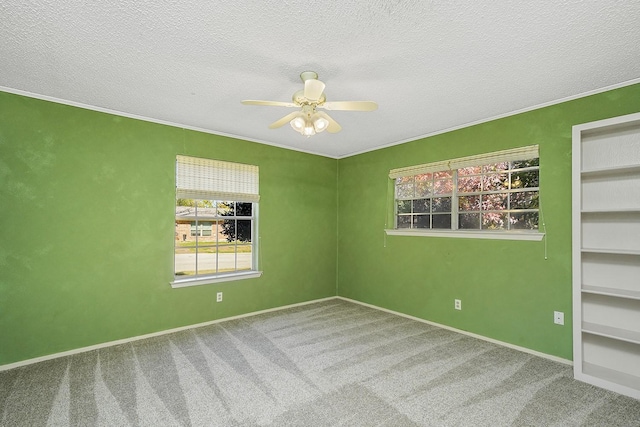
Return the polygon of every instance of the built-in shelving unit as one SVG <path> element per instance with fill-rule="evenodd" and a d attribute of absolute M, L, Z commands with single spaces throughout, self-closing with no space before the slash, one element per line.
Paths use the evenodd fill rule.
<path fill-rule="evenodd" d="M 573 133 L 573 298 L 574 375 L 577 379 L 640 399 L 640 113 L 574 126 Z"/>

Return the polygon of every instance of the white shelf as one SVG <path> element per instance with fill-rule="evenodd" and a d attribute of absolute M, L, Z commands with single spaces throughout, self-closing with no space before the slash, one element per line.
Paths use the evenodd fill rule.
<path fill-rule="evenodd" d="M 635 255 L 640 256 L 640 250 L 627 250 L 615 249 L 593 248 L 582 248 L 581 251 L 583 253 L 599 253 L 603 254 L 624 255 Z"/>
<path fill-rule="evenodd" d="M 582 331 L 589 334 L 601 336 L 634 344 L 640 344 L 640 332 L 627 330 L 610 326 L 586 322 L 582 322 Z M 638 351 L 640 355 L 640 347 Z"/>
<path fill-rule="evenodd" d="M 599 169 L 585 170 L 581 171 L 581 177 L 586 178 L 603 176 L 612 175 L 622 175 L 629 174 L 640 173 L 640 165 L 624 165 L 622 166 L 608 167 Z"/>
<path fill-rule="evenodd" d="M 585 209 L 581 210 L 581 214 L 600 214 L 604 215 L 627 214 L 640 214 L 640 207 L 636 208 L 632 208 L 610 209 L 611 208 L 604 209 Z"/>
<path fill-rule="evenodd" d="M 614 297 L 628 299 L 633 299 L 640 300 L 640 290 L 637 291 L 624 289 L 603 287 L 599 286 L 582 285 L 582 293 L 587 293 Z"/>
<path fill-rule="evenodd" d="M 573 332 L 574 374 L 577 379 L 640 399 L 640 113 L 573 126 L 572 139 L 572 222 Z"/>
<path fill-rule="evenodd" d="M 582 368 L 584 374 L 598 378 L 636 390 L 640 390 L 640 377 L 632 375 L 609 368 L 586 362 L 584 362 Z"/>

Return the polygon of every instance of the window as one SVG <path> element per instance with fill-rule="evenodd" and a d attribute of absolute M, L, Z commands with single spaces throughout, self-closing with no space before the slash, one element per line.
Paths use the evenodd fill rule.
<path fill-rule="evenodd" d="M 395 195 L 394 230 L 412 231 L 416 233 L 447 230 L 459 233 L 472 230 L 486 232 L 535 232 L 541 237 L 542 233 L 537 233 L 539 226 L 539 164 L 538 145 L 509 150 L 392 170 L 389 175 L 394 181 Z M 388 234 L 402 234 L 393 231 L 388 229 Z"/>
<path fill-rule="evenodd" d="M 177 156 L 176 167 L 175 236 L 174 251 L 174 287 L 195 285 L 260 276 L 257 270 L 257 247 L 256 243 L 258 200 L 258 167 L 249 165 L 183 156 Z"/>
<path fill-rule="evenodd" d="M 190 234 L 192 236 L 198 236 L 203 237 L 212 236 L 212 221 L 192 221 L 190 224 L 191 231 Z M 195 204 L 193 199 L 190 200 L 190 202 Z M 201 202 L 203 201 L 198 201 Z"/>

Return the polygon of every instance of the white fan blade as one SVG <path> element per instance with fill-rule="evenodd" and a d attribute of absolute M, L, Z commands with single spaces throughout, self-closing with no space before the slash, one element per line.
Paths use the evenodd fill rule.
<path fill-rule="evenodd" d="M 293 103 L 289 102 L 271 101 L 255 100 L 244 100 L 240 102 L 245 105 L 249 105 L 270 106 L 295 107 L 299 107 L 299 106 Z"/>
<path fill-rule="evenodd" d="M 304 97 L 311 101 L 317 101 L 321 96 L 325 88 L 325 84 L 317 79 L 309 79 L 305 81 L 304 93 Z"/>
<path fill-rule="evenodd" d="M 330 133 L 336 133 L 340 131 L 342 129 L 340 125 L 332 118 L 327 114 L 323 112 L 317 110 L 316 114 L 326 119 L 329 123 L 326 130 Z"/>
<path fill-rule="evenodd" d="M 339 110 L 362 111 L 375 111 L 378 107 L 377 103 L 370 101 L 336 101 L 334 102 L 325 102 L 317 107 L 322 108 L 329 110 Z"/>
<path fill-rule="evenodd" d="M 298 115 L 303 114 L 299 111 L 295 111 L 285 116 L 269 125 L 269 128 L 272 129 L 278 128 L 284 125 L 289 122 Z"/>

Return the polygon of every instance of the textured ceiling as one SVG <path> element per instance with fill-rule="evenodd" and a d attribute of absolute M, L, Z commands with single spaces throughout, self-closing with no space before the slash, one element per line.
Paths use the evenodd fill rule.
<path fill-rule="evenodd" d="M 112 0 L 100 2 L 80 0 L 2 0 L 0 8 L 0 89 L 8 91 L 260 142 L 338 158 L 397 143 L 582 94 L 640 81 L 640 1 L 592 0 L 447 2 L 443 1 L 376 0 L 339 2 L 289 0 L 281 1 Z M 299 72 L 313 69 L 326 84 L 327 101 L 374 100 L 380 105 L 376 112 L 329 112 L 344 128 L 339 134 L 322 133 L 306 139 L 287 125 L 271 131 L 266 126 L 293 110 L 285 108 L 240 105 L 242 99 L 290 100 L 293 93 L 302 88 Z"/>

